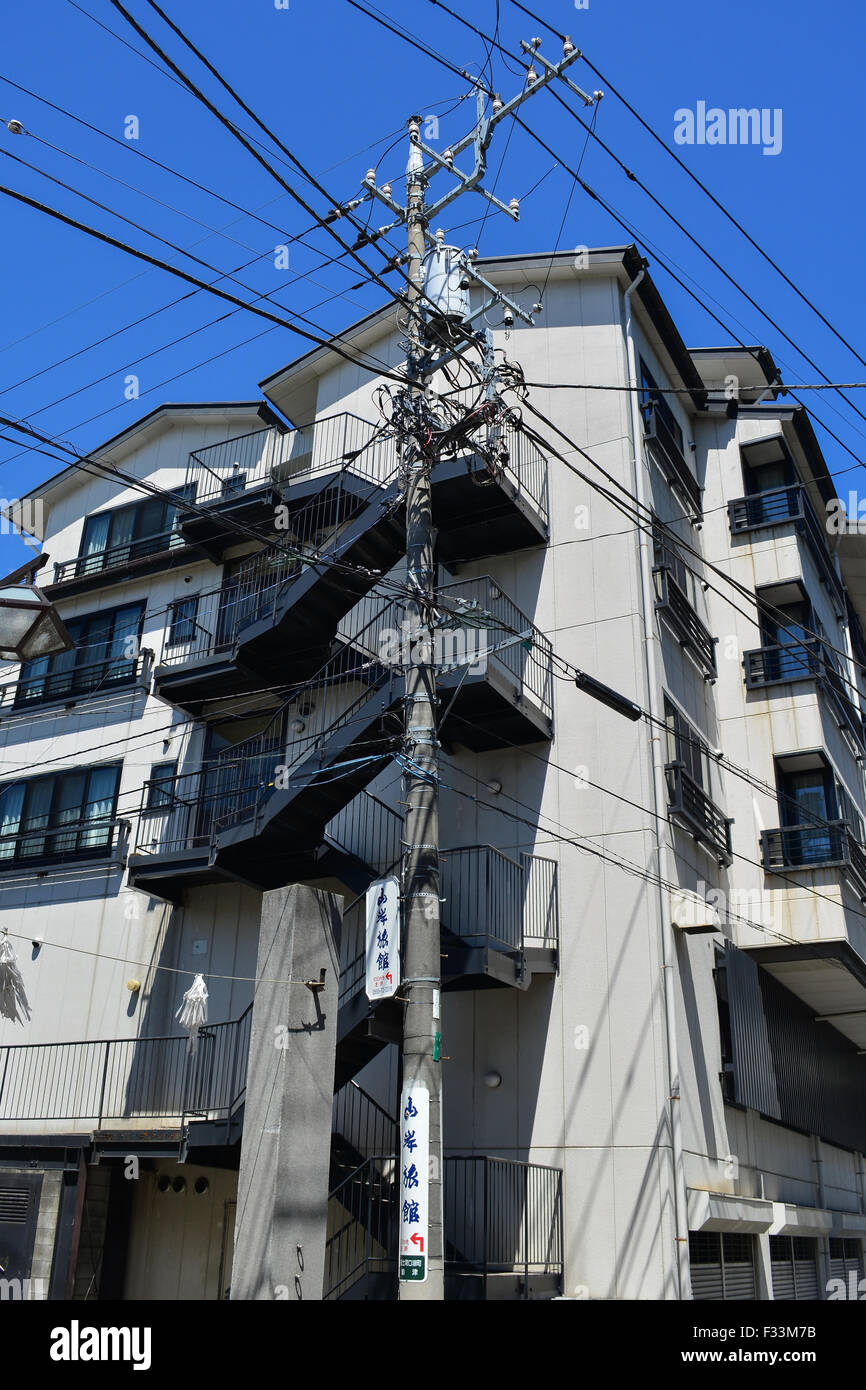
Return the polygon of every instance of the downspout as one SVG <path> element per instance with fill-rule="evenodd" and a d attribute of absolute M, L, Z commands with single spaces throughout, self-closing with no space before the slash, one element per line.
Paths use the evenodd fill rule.
<path fill-rule="evenodd" d="M 680 1078 L 677 1039 L 675 978 L 676 956 L 670 905 L 664 884 L 668 882 L 668 849 L 664 828 L 668 819 L 667 783 L 664 768 L 666 759 L 663 741 L 663 713 L 659 707 L 659 673 L 656 653 L 652 539 L 644 530 L 638 530 L 640 577 L 648 708 L 654 720 L 651 731 L 652 774 L 655 812 L 657 820 L 656 845 L 659 884 L 658 891 L 667 1047 L 669 1115 L 675 1203 L 676 1259 L 678 1297 L 683 1301 L 691 1298 L 688 1253 L 688 1222 L 680 1105 Z M 642 446 L 643 432 L 638 396 L 638 375 L 632 327 L 631 297 L 647 272 L 642 268 L 624 293 L 625 327 L 633 451 L 634 494 L 644 515 L 651 510 L 644 487 Z"/>

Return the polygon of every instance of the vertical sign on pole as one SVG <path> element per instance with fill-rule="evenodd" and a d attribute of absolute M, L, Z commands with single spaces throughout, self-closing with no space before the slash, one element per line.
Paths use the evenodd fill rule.
<path fill-rule="evenodd" d="M 428 1089 L 422 1085 L 407 1084 L 402 1091 L 401 1106 L 399 1172 L 400 1212 L 399 1279 L 405 1282 L 424 1282 L 427 1278 L 428 1263 L 429 1171 L 429 1119 L 430 1101 Z"/>
<path fill-rule="evenodd" d="M 389 998 L 394 995 L 400 983 L 400 886 L 396 876 L 373 882 L 366 892 L 366 994 L 371 1001 Z"/>

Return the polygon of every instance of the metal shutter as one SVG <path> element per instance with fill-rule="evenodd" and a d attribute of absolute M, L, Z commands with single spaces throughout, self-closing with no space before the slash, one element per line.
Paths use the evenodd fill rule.
<path fill-rule="evenodd" d="M 770 1246 L 774 1300 L 818 1300 L 817 1240 L 801 1237 L 770 1237 Z"/>
<path fill-rule="evenodd" d="M 709 1232 L 691 1232 L 690 1237 L 691 1278 L 693 1298 L 700 1301 L 711 1300 L 738 1301 L 753 1300 L 756 1296 L 753 1237 Z"/>
<path fill-rule="evenodd" d="M 862 1252 L 859 1240 L 851 1239 L 831 1238 L 829 1243 L 830 1247 L 830 1276 L 844 1279 L 847 1286 L 849 1273 L 854 1273 L 858 1282 L 862 1277 Z"/>
<path fill-rule="evenodd" d="M 721 1262 L 721 1243 L 718 1233 L 690 1232 L 689 1245 L 692 1295 L 695 1301 L 722 1300 L 724 1296 Z"/>
<path fill-rule="evenodd" d="M 817 1240 L 803 1237 L 794 1237 L 792 1241 L 796 1292 L 796 1299 L 801 1300 L 817 1301 L 819 1297 L 818 1264 L 818 1253 Z"/>
<path fill-rule="evenodd" d="M 4 1173 L 0 1182 L 0 1277 L 7 1279 L 27 1279 L 30 1274 L 42 1183 L 42 1174 L 29 1174 L 23 1175 Z"/>

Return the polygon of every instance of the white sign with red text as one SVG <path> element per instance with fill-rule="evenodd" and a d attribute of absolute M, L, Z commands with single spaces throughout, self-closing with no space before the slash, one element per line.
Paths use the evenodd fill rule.
<path fill-rule="evenodd" d="M 392 877 L 376 881 L 368 888 L 366 898 L 366 995 L 372 1001 L 393 997 L 400 983 L 400 892 L 398 879 Z"/>
<path fill-rule="evenodd" d="M 422 1282 L 427 1279 L 428 1257 L 429 1180 L 429 1091 L 422 1085 L 406 1084 L 403 1089 L 401 1100 L 399 1174 L 400 1210 L 399 1279 L 403 1281 Z"/>

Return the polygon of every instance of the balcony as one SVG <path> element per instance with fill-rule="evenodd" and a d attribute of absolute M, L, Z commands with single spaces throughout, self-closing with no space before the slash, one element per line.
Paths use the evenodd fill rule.
<path fill-rule="evenodd" d="M 516 1160 L 473 1154 L 445 1156 L 443 1166 L 445 1297 L 450 1300 L 528 1300 L 553 1298 L 562 1292 L 563 1260 L 562 1170 Z M 325 1300 L 397 1299 L 396 1256 L 399 1228 L 399 1191 L 395 1153 L 387 1152 L 370 1156 L 329 1193 L 324 1294 Z"/>
<path fill-rule="evenodd" d="M 149 1138 L 170 1140 L 184 1160 L 197 1148 L 210 1149 L 239 1139 L 245 1095 L 252 1014 L 251 1006 L 236 1020 L 201 1027 L 195 1052 L 190 1052 L 188 1035 L 0 1046 L 0 1126 L 62 1124 L 64 1129 L 104 1136 L 107 1142 L 131 1131 L 146 1131 Z"/>
<path fill-rule="evenodd" d="M 398 749 L 406 667 L 416 658 L 405 632 L 403 602 L 372 593 L 341 623 L 332 655 L 287 706 L 285 731 L 258 736 L 228 751 L 209 769 L 206 782 L 200 773 L 183 774 L 175 780 L 171 806 L 156 808 L 144 801 L 131 873 L 134 884 L 153 892 L 167 888 L 164 868 L 176 879 L 174 894 L 187 882 L 210 882 L 223 875 L 270 887 L 292 881 L 286 844 L 307 858 L 321 845 L 326 825 L 383 770 Z M 443 738 L 477 751 L 510 747 L 550 739 L 552 732 L 552 658 L 549 642 L 489 578 L 446 585 L 438 592 L 436 642 L 437 686 L 444 704 Z"/>
<path fill-rule="evenodd" d="M 713 638 L 695 611 L 690 601 L 677 582 L 670 564 L 656 565 L 653 571 L 656 593 L 655 607 L 666 620 L 683 648 L 687 649 L 707 681 L 714 682 L 717 677 L 715 647 L 717 639 Z"/>
<path fill-rule="evenodd" d="M 670 486 L 678 492 L 695 518 L 702 517 L 702 490 L 690 468 L 679 444 L 658 406 L 654 404 L 644 413 L 644 435 L 646 444 L 652 457 L 662 471 Z"/>
<path fill-rule="evenodd" d="M 15 870 L 29 869 L 45 871 L 54 866 L 95 861 L 124 865 L 127 856 L 130 826 L 128 819 L 94 818 L 64 822 L 58 819 L 39 828 L 0 834 L 0 874 Z"/>
<path fill-rule="evenodd" d="M 191 560 L 203 558 L 204 553 L 189 545 L 179 530 L 175 528 L 152 535 L 140 537 L 109 548 L 55 564 L 53 582 L 45 587 L 45 592 L 52 598 L 63 598 L 143 575 L 176 567 Z"/>
<path fill-rule="evenodd" d="M 721 865 L 728 866 L 733 862 L 730 827 L 733 822 L 723 814 L 688 772 L 684 763 L 680 761 L 674 761 L 665 766 L 668 783 L 670 814 L 717 858 Z"/>
<path fill-rule="evenodd" d="M 143 650 L 133 659 L 111 658 L 41 675 L 34 675 L 0 685 L 0 716 L 23 713 L 33 708 L 54 704 L 62 704 L 68 708 L 89 697 L 109 694 L 119 689 L 148 690 L 154 654 L 147 650 Z"/>
<path fill-rule="evenodd" d="M 761 851 L 763 867 L 767 873 L 834 868 L 841 869 L 861 898 L 866 902 L 866 851 L 855 837 L 847 821 L 839 820 L 813 825 L 801 825 L 761 831 Z"/>
<path fill-rule="evenodd" d="M 813 682 L 822 693 L 839 727 L 853 739 L 857 754 L 861 756 L 866 748 L 866 730 L 862 716 L 847 692 L 843 678 L 837 669 L 831 652 L 824 642 L 817 638 L 799 643 L 771 645 L 745 652 L 743 658 L 747 690 L 756 690 L 805 681 Z"/>
<path fill-rule="evenodd" d="M 523 853 L 518 860 L 490 845 L 476 845 L 443 850 L 440 859 L 442 962 L 443 989 L 453 991 L 509 987 L 528 990 L 534 974 L 555 974 L 558 965 L 559 919 L 557 866 L 554 861 Z M 364 991 L 366 968 L 366 904 L 363 894 L 345 908 L 341 944 L 340 1005 L 339 1037 L 342 1044 L 357 1029 L 359 1038 L 364 1032 L 363 1023 L 373 1014 Z M 347 1080 L 360 1056 L 344 1056 L 337 1083 Z"/>
<path fill-rule="evenodd" d="M 844 586 L 834 566 L 827 544 L 827 536 L 818 519 L 803 484 L 796 484 L 754 494 L 728 502 L 729 522 L 732 535 L 744 534 L 755 530 L 768 529 L 783 525 L 792 525 L 805 541 L 821 580 L 831 597 L 838 618 L 844 617 L 846 610 Z"/>
<path fill-rule="evenodd" d="M 396 479 L 398 462 L 395 434 L 346 411 L 282 435 L 273 430 L 263 430 L 192 452 L 188 465 L 187 486 L 195 489 L 197 512 L 187 512 L 179 522 L 185 537 L 217 561 L 237 539 L 236 522 L 273 532 L 276 506 L 284 506 L 292 514 L 340 474 L 356 496 L 369 496 L 375 486 L 386 488 Z M 544 543 L 547 538 L 549 515 L 546 461 L 537 446 L 510 422 L 500 432 L 497 461 L 491 466 L 472 448 L 471 439 L 453 443 L 450 455 L 440 454 L 432 479 L 441 558 L 447 563 Z"/>

